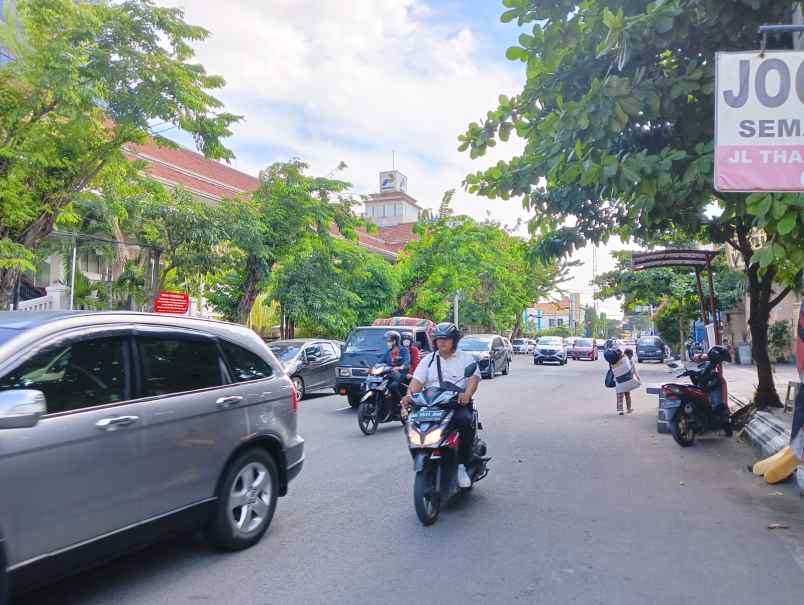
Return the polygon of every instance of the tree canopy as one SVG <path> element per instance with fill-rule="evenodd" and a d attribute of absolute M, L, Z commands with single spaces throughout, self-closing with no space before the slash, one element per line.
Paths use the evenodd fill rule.
<path fill-rule="evenodd" d="M 512 236 L 495 223 L 479 223 L 467 217 L 454 217 L 444 212 L 444 218 L 432 223 L 418 225 L 416 229 L 419 239 L 409 244 L 404 251 L 399 267 L 403 293 L 401 305 L 402 312 L 439 321 L 447 317 L 453 304 L 455 293 L 459 291 L 459 320 L 462 325 L 479 327 L 500 332 L 515 330 L 520 324 L 522 312 L 531 303 L 550 292 L 564 275 L 556 263 L 544 263 L 529 256 L 530 246 L 525 240 Z"/>
<path fill-rule="evenodd" d="M 504 0 L 503 22 L 514 22 L 528 29 L 507 52 L 508 59 L 522 63 L 528 81 L 515 97 L 500 96 L 498 106 L 459 137 L 459 149 L 477 157 L 513 133 L 526 141 L 522 154 L 466 177 L 468 190 L 493 198 L 522 197 L 527 207 L 535 211 L 537 225 L 550 231 L 542 251 L 557 256 L 589 242 L 602 242 L 615 233 L 648 244 L 661 243 L 680 234 L 720 242 L 730 241 L 743 257 L 752 298 L 752 336 L 759 372 L 759 396 L 768 401 L 777 400 L 767 358 L 767 320 L 770 310 L 795 283 L 804 262 L 804 197 L 797 195 L 722 195 L 713 189 L 714 52 L 757 48 L 759 24 L 789 22 L 793 3 L 760 0 L 724 2 L 715 0 Z M 711 220 L 704 211 L 714 202 L 723 212 Z M 765 235 L 758 242 L 751 234 L 757 228 Z M 790 38 L 771 42 L 789 47 Z"/>
<path fill-rule="evenodd" d="M 62 213 L 68 212 L 79 197 L 103 180 L 124 180 L 135 172 L 122 152 L 126 144 L 143 142 L 152 132 L 152 124 L 172 125 L 193 135 L 199 149 L 209 158 L 230 159 L 234 156 L 222 143 L 238 117 L 222 110 L 222 104 L 209 92 L 224 86 L 223 78 L 209 74 L 193 60 L 192 44 L 207 38 L 208 31 L 185 22 L 181 9 L 157 7 L 152 0 L 92 4 L 70 0 L 16 0 L 16 17 L 0 21 L 0 45 L 6 47 L 14 59 L 0 67 L 0 307 L 5 308 L 19 271 L 33 268 L 33 250 L 51 231 Z"/>

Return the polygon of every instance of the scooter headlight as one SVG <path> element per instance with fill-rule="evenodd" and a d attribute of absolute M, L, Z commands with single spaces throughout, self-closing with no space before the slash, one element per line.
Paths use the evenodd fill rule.
<path fill-rule="evenodd" d="M 432 430 L 426 434 L 423 441 L 423 445 L 425 447 L 438 445 L 442 439 L 442 429 L 438 428 Z"/>
<path fill-rule="evenodd" d="M 407 433 L 410 446 L 417 447 L 422 446 L 422 438 L 419 432 L 414 428 L 409 428 Z"/>

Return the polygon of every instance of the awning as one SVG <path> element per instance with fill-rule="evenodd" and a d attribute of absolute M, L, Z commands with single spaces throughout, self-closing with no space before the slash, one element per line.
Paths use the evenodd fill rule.
<path fill-rule="evenodd" d="M 706 267 L 710 261 L 720 253 L 719 251 L 687 249 L 671 249 L 652 252 L 638 253 L 632 254 L 632 271 L 639 271 L 653 268 L 668 267 L 690 267 L 702 269 Z"/>

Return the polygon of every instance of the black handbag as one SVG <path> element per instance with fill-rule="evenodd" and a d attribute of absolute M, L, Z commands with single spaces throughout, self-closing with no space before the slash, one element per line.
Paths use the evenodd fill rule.
<path fill-rule="evenodd" d="M 610 367 L 607 372 L 605 378 L 604 383 L 606 387 L 610 388 L 614 388 L 616 385 L 614 374 L 612 368 Z"/>

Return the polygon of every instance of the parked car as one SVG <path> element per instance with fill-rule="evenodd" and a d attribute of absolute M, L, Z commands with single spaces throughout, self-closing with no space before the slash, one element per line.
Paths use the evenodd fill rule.
<path fill-rule="evenodd" d="M 503 336 L 502 339 L 508 355 L 508 359 L 509 365 L 513 360 L 513 356 L 514 356 L 512 343 L 508 338 Z"/>
<path fill-rule="evenodd" d="M 529 354 L 533 354 L 535 350 L 537 344 L 537 340 L 535 339 L 527 339 L 527 353 Z"/>
<path fill-rule="evenodd" d="M 335 371 L 341 356 L 341 344 L 336 341 L 309 339 L 296 339 L 271 342 L 269 347 L 292 380 L 300 399 L 310 392 L 321 390 L 333 390 L 335 386 Z"/>
<path fill-rule="evenodd" d="M 19 589 L 50 581 L 181 530 L 202 526 L 213 543 L 224 550 L 239 550 L 257 543 L 270 525 L 277 502 L 303 467 L 304 442 L 297 432 L 297 399 L 292 383 L 265 343 L 254 332 L 236 324 L 174 316 L 120 312 L 35 313 L 1 312 L 0 325 L 0 487 L 0 575 Z"/>
<path fill-rule="evenodd" d="M 576 360 L 585 359 L 593 360 L 594 361 L 598 359 L 598 352 L 595 339 L 589 338 L 576 338 L 572 346 L 568 351 L 568 356 Z"/>
<path fill-rule="evenodd" d="M 499 370 L 504 376 L 509 373 L 510 362 L 509 357 L 501 336 L 484 334 L 464 336 L 459 342 L 458 349 L 473 354 L 478 363 L 482 376 L 487 379 L 493 379 Z"/>
<path fill-rule="evenodd" d="M 521 338 L 517 338 L 512 340 L 512 345 L 514 354 L 524 354 L 528 353 L 528 339 Z"/>
<path fill-rule="evenodd" d="M 600 349 L 604 348 L 606 344 L 606 339 L 595 339 L 595 343 L 597 348 Z"/>
<path fill-rule="evenodd" d="M 403 330 L 412 332 L 418 348 L 424 353 L 433 351 L 426 327 L 385 325 L 383 326 L 365 326 L 354 328 L 347 339 L 339 361 L 336 367 L 335 386 L 336 393 L 347 396 L 349 404 L 354 408 L 359 405 L 362 394 L 362 387 L 371 367 L 378 363 L 387 349 L 384 334 L 390 330 Z"/>
<path fill-rule="evenodd" d="M 667 355 L 667 347 L 661 338 L 657 336 L 650 336 L 640 338 L 636 346 L 636 351 L 637 361 L 640 363 L 647 360 L 655 360 L 663 363 Z"/>
<path fill-rule="evenodd" d="M 546 362 L 557 362 L 561 365 L 567 364 L 567 351 L 563 338 L 554 336 L 539 337 L 534 353 L 534 365 L 540 365 Z"/>

